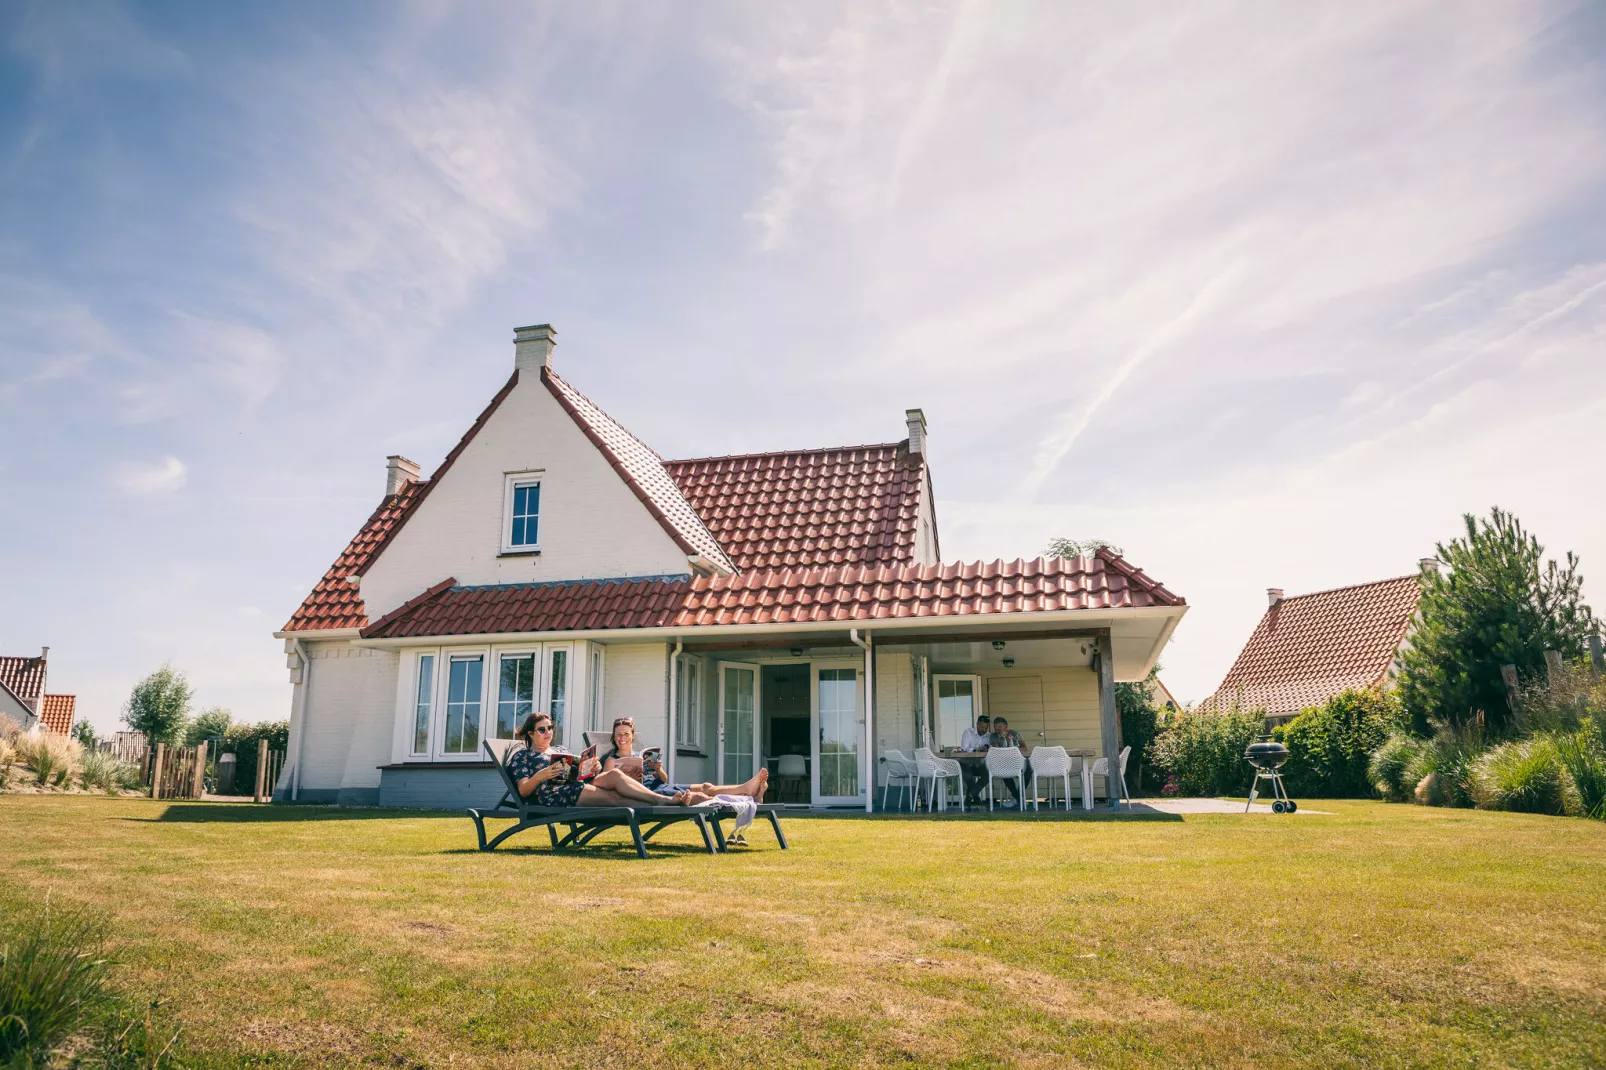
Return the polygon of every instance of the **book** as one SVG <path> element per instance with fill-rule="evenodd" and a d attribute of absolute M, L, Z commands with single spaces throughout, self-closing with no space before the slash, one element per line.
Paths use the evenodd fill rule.
<path fill-rule="evenodd" d="M 553 766 L 562 765 L 565 770 L 563 774 L 553 778 L 554 783 L 567 783 L 577 779 L 588 780 L 591 776 L 580 776 L 579 771 L 583 765 L 596 758 L 597 746 L 593 744 L 577 755 L 555 749 L 547 753 Z"/>

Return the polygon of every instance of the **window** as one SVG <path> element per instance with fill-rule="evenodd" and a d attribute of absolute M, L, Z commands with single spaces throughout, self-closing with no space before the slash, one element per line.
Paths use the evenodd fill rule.
<path fill-rule="evenodd" d="M 445 722 L 442 751 L 448 754 L 462 754 L 473 755 L 479 748 L 483 681 L 483 657 L 476 655 L 463 657 L 454 656 L 450 659 Z"/>
<path fill-rule="evenodd" d="M 519 725 L 534 709 L 536 658 L 534 654 L 502 655 L 500 662 L 500 682 L 494 739 L 511 739 Z"/>
<path fill-rule="evenodd" d="M 704 731 L 704 720 L 702 659 L 692 657 L 680 657 L 677 672 L 676 741 L 677 747 L 700 751 L 703 747 Z"/>
<path fill-rule="evenodd" d="M 974 676 L 935 675 L 938 747 L 959 747 L 962 735 L 967 727 L 972 727 L 981 711 L 979 700 L 979 678 Z"/>
<path fill-rule="evenodd" d="M 568 690 L 568 649 L 559 648 L 551 651 L 549 674 L 550 685 L 547 712 L 552 716 L 554 727 L 554 742 L 562 746 L 567 746 L 565 732 Z"/>
<path fill-rule="evenodd" d="M 518 473 L 507 475 L 504 504 L 505 525 L 502 551 L 514 553 L 539 551 L 541 480 L 537 473 Z"/>
<path fill-rule="evenodd" d="M 603 706 L 604 693 L 602 676 L 604 665 L 603 648 L 597 644 L 591 644 L 589 687 L 590 711 L 592 725 L 602 727 L 604 715 Z"/>
<path fill-rule="evenodd" d="M 419 657 L 415 700 L 412 754 L 427 754 L 429 749 L 429 734 L 433 704 L 435 655 L 425 654 Z"/>

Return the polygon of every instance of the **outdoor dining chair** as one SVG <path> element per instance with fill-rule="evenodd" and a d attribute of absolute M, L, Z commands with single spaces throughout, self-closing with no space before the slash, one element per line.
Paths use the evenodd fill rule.
<path fill-rule="evenodd" d="M 1052 796 L 1053 782 L 1057 780 L 1063 782 L 1065 809 L 1070 810 L 1070 785 L 1072 760 L 1063 746 L 1034 746 L 1030 756 L 1031 777 L 1033 785 L 1033 808 L 1038 809 L 1038 782 L 1045 779 L 1050 780 L 1048 797 L 1052 807 Z"/>
<path fill-rule="evenodd" d="M 1131 748 L 1128 746 L 1123 748 L 1119 755 L 1117 776 L 1111 778 L 1108 758 L 1102 757 L 1097 759 L 1091 769 L 1091 777 L 1105 777 L 1107 799 L 1124 799 L 1130 807 L 1131 802 L 1125 779 L 1126 768 Z"/>
<path fill-rule="evenodd" d="M 989 810 L 993 810 L 994 796 L 994 781 L 998 779 L 1015 780 L 1019 787 L 1019 799 L 1022 810 L 1026 805 L 1025 782 L 1025 771 L 1026 759 L 1016 747 L 990 747 L 986 753 L 985 760 L 988 776 L 988 792 Z"/>
<path fill-rule="evenodd" d="M 941 782 L 943 808 L 946 808 L 950 779 L 956 781 L 958 785 L 961 811 L 965 810 L 962 767 L 957 760 L 939 758 L 930 748 L 922 747 L 915 750 L 916 778 L 916 794 L 917 800 L 921 784 L 927 779 L 931 780 L 927 801 L 928 812 L 935 808 L 938 783 Z"/>
<path fill-rule="evenodd" d="M 898 786 L 902 797 L 909 799 L 909 809 L 913 809 L 914 784 L 918 779 L 918 764 L 903 755 L 900 750 L 885 750 L 882 761 L 885 768 L 885 781 L 883 787 L 883 811 L 887 810 L 887 795 L 895 780 L 899 782 Z"/>

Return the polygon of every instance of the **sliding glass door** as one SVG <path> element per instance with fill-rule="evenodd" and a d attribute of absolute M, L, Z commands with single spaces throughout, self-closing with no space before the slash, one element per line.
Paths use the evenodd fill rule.
<path fill-rule="evenodd" d="M 864 801 L 863 736 L 864 727 L 862 675 L 856 663 L 817 663 L 813 664 L 812 711 L 814 723 L 813 778 L 814 802 L 818 805 L 862 805 Z"/>
<path fill-rule="evenodd" d="M 721 662 L 719 679 L 718 766 L 717 778 L 720 784 L 736 784 L 744 782 L 755 775 L 759 760 L 759 665 L 746 663 Z"/>

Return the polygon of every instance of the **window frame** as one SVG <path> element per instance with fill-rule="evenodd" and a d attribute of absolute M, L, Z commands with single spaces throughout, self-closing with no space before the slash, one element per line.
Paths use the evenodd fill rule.
<path fill-rule="evenodd" d="M 676 738 L 674 742 L 677 751 L 693 752 L 705 756 L 705 714 L 704 701 L 706 677 L 706 659 L 700 656 L 681 654 L 676 669 L 677 688 L 676 703 Z M 694 684 L 691 677 L 695 672 L 697 678 Z"/>
<path fill-rule="evenodd" d="M 501 534 L 501 552 L 505 554 L 534 554 L 540 552 L 543 530 L 543 502 L 539 502 L 535 513 L 537 536 L 535 543 L 513 543 L 514 501 L 517 488 L 533 486 L 540 490 L 544 481 L 544 469 L 505 473 Z"/>
<path fill-rule="evenodd" d="M 418 650 L 412 659 L 413 667 L 407 703 L 404 707 L 408 715 L 404 722 L 407 739 L 405 754 L 409 759 L 430 760 L 433 756 L 433 744 L 436 737 L 435 718 L 438 711 L 437 695 L 439 684 L 439 649 Z M 422 697 L 422 671 L 426 658 L 430 662 L 431 676 L 427 700 L 429 704 L 425 726 L 423 749 L 417 747 L 417 720 Z"/>
<path fill-rule="evenodd" d="M 431 744 L 431 755 L 435 762 L 469 762 L 483 760 L 481 744 L 488 738 L 486 734 L 486 711 L 493 706 L 488 700 L 491 676 L 492 653 L 488 648 L 457 648 L 445 647 L 440 650 L 440 659 L 436 666 L 437 705 L 434 718 L 434 732 Z M 449 715 L 451 668 L 456 661 L 472 661 L 477 659 L 480 663 L 479 714 L 479 730 L 472 749 L 464 751 L 446 751 L 445 746 L 446 721 Z M 446 671 L 440 671 L 443 663 Z"/>
<path fill-rule="evenodd" d="M 527 646 L 497 647 L 492 652 L 496 669 L 494 679 L 487 684 L 488 704 L 492 712 L 488 725 L 493 731 L 500 727 L 501 685 L 501 674 L 504 658 L 530 658 L 532 663 L 532 690 L 531 711 L 541 709 L 540 701 L 543 679 L 543 656 L 541 644 L 532 644 Z M 511 731 L 507 737 L 489 734 L 483 735 L 483 739 L 500 740 L 513 738 Z M 515 716 L 515 722 L 521 719 Z"/>
<path fill-rule="evenodd" d="M 971 685 L 972 713 L 968 722 L 960 731 L 960 739 L 965 728 L 974 728 L 976 718 L 986 713 L 984 695 L 983 678 L 980 674 L 940 673 L 930 673 L 933 721 L 935 749 L 948 745 L 943 742 L 943 731 L 940 686 L 945 681 L 966 681 Z M 958 745 L 957 739 L 953 745 Z"/>

